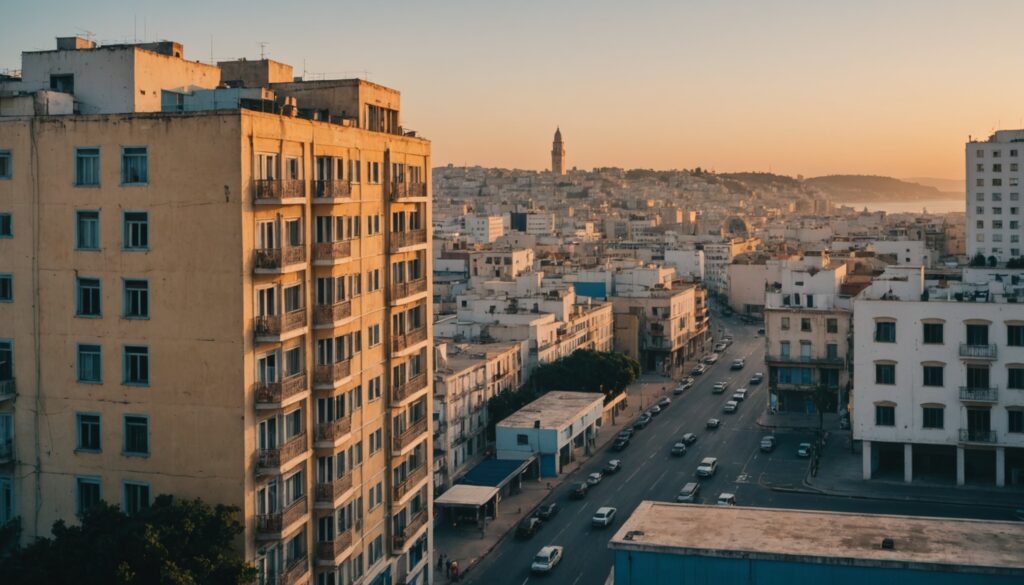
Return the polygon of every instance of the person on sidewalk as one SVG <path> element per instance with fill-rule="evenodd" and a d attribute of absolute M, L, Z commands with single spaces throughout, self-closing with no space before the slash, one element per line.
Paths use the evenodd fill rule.
<path fill-rule="evenodd" d="M 456 562 L 454 561 L 447 561 L 446 559 L 445 566 L 445 572 L 446 578 L 451 578 L 451 573 L 452 565 Z"/>
<path fill-rule="evenodd" d="M 452 560 L 450 566 L 450 576 L 452 581 L 459 581 L 459 567 L 457 561 Z"/>
<path fill-rule="evenodd" d="M 444 553 L 440 553 L 438 557 L 437 564 L 437 571 L 441 571 L 445 565 L 445 557 Z"/>

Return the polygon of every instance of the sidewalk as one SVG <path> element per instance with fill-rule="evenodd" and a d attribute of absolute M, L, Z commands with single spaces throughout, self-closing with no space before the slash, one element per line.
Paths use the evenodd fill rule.
<path fill-rule="evenodd" d="M 444 569 L 437 569 L 438 555 L 445 554 L 447 558 L 458 562 L 462 581 L 471 574 L 472 568 L 504 539 L 512 533 L 521 520 L 532 514 L 539 505 L 570 476 L 596 456 L 605 457 L 603 450 L 624 427 L 632 424 L 643 409 L 648 408 L 662 396 L 670 393 L 676 382 L 662 376 L 645 375 L 627 389 L 628 405 L 626 409 L 615 416 L 613 421 L 604 421 L 596 439 L 594 455 L 571 462 L 558 477 L 523 482 L 522 491 L 499 502 L 497 517 L 490 521 L 483 532 L 476 528 L 454 528 L 450 526 L 434 525 L 434 554 L 432 564 L 437 584 L 451 583 Z"/>
<path fill-rule="evenodd" d="M 817 431 L 820 423 L 818 414 L 794 413 L 779 412 L 772 414 L 766 410 L 758 417 L 756 425 L 768 429 L 799 431 Z M 830 413 L 824 416 L 824 430 L 831 432 L 839 431 L 839 415 Z"/>

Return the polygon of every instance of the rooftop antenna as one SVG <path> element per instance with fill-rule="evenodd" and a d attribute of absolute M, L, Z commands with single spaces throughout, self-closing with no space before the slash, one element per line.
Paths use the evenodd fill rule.
<path fill-rule="evenodd" d="M 262 41 L 258 43 L 260 47 L 260 58 L 261 60 L 265 60 L 265 50 L 269 43 Z"/>

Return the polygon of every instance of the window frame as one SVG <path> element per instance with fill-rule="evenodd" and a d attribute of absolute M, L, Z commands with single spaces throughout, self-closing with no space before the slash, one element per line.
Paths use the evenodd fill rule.
<path fill-rule="evenodd" d="M 81 486 L 84 484 L 95 485 L 99 496 L 96 503 L 98 504 L 103 501 L 103 484 L 101 476 L 83 475 L 77 475 L 75 478 L 75 500 L 76 514 L 81 517 L 87 510 L 82 510 Z"/>
<path fill-rule="evenodd" d="M 121 247 L 123 251 L 148 251 L 150 248 L 149 244 L 150 236 L 150 229 L 149 212 L 146 210 L 133 210 L 127 209 L 122 211 L 121 217 L 122 221 L 122 240 Z M 145 245 L 130 245 L 129 220 L 127 216 L 130 214 L 141 214 L 145 214 L 145 222 L 142 224 L 145 228 Z M 137 220 L 131 220 L 132 224 L 138 223 Z"/>
<path fill-rule="evenodd" d="M 75 453 L 101 453 L 103 444 L 102 435 L 102 414 L 98 412 L 75 412 L 75 419 L 76 443 Z M 84 446 L 82 441 L 83 417 L 87 416 L 92 416 L 96 417 L 97 435 L 96 437 L 98 445 L 94 447 Z"/>
<path fill-rule="evenodd" d="M 97 343 L 77 343 L 76 348 L 76 382 L 82 384 L 103 384 L 103 358 L 102 345 Z M 92 380 L 85 379 L 82 374 L 82 353 L 83 347 L 94 347 L 98 349 L 97 353 L 98 359 L 98 379 Z"/>
<path fill-rule="evenodd" d="M 874 362 L 875 370 L 875 384 L 887 386 L 896 385 L 896 363 L 890 362 Z M 881 370 L 882 367 L 891 368 L 892 374 L 892 381 L 882 381 Z"/>
<path fill-rule="evenodd" d="M 122 415 L 122 447 L 121 452 L 122 456 L 147 458 L 151 456 L 152 450 L 150 417 L 144 414 L 130 413 L 126 413 Z M 128 426 L 128 418 L 137 418 L 145 420 L 146 439 L 146 451 L 142 452 L 138 451 L 128 451 L 128 443 L 129 439 Z"/>
<path fill-rule="evenodd" d="M 75 215 L 74 219 L 75 229 L 75 251 L 91 251 L 96 252 L 101 250 L 101 244 L 102 240 L 101 233 L 101 214 L 99 209 L 75 209 Z M 82 247 L 82 220 L 81 215 L 85 213 L 91 213 L 95 214 L 96 232 L 96 238 L 95 247 Z"/>
<path fill-rule="evenodd" d="M 131 186 L 147 186 L 150 182 L 149 157 L 149 152 L 148 145 L 121 145 L 120 186 L 124 187 Z M 125 165 L 128 149 L 144 149 L 145 153 L 145 175 L 142 181 L 126 181 L 126 169 Z M 137 153 L 129 156 L 139 156 Z"/>
<path fill-rule="evenodd" d="M 149 507 L 152 505 L 152 488 L 150 483 L 146 482 L 129 480 L 122 481 L 122 509 L 126 515 L 131 515 Z M 128 499 L 128 490 L 129 486 L 136 487 L 144 487 L 146 490 L 146 504 L 145 506 L 133 511 L 129 510 L 127 505 Z"/>
<path fill-rule="evenodd" d="M 13 214 L 10 212 L 0 212 L 0 239 L 9 239 L 14 237 L 13 228 Z M 7 229 L 4 229 L 5 224 Z"/>
<path fill-rule="evenodd" d="M 941 430 L 945 429 L 945 407 L 938 405 L 922 405 L 922 429 L 931 430 Z M 939 413 L 939 425 L 929 425 L 928 417 L 929 411 Z"/>
<path fill-rule="evenodd" d="M 3 166 L 0 166 L 0 180 L 9 180 L 13 179 L 13 155 L 11 149 L 0 149 L 0 159 L 6 159 L 7 162 L 6 167 L 6 172 L 4 172 Z"/>
<path fill-rule="evenodd" d="M 6 286 L 9 292 L 9 296 L 0 296 L 0 303 L 14 303 L 14 277 L 13 273 L 5 273 L 0 273 L 0 281 L 6 281 Z"/>
<path fill-rule="evenodd" d="M 149 387 L 151 383 L 151 370 L 152 366 L 151 359 L 151 353 L 148 345 L 130 345 L 126 344 L 122 346 L 122 385 L 126 386 L 141 387 Z M 128 369 L 129 359 L 128 348 L 145 348 L 146 368 L 145 382 L 133 381 L 129 380 Z"/>
<path fill-rule="evenodd" d="M 103 317 L 103 283 L 101 278 L 77 275 L 75 279 L 75 318 L 98 319 Z M 83 288 L 83 281 L 95 281 L 98 285 L 97 303 L 98 307 L 96 313 L 87 313 L 83 312 L 82 294 Z"/>
<path fill-rule="evenodd" d="M 122 277 L 122 311 L 121 318 L 127 320 L 150 320 L 150 305 L 151 307 L 149 280 L 141 278 L 132 278 Z M 145 311 L 141 314 L 133 314 L 128 311 L 131 305 L 130 300 L 133 292 L 137 295 L 141 292 L 144 296 L 144 305 Z M 145 289 L 133 289 L 129 290 L 128 283 L 141 283 L 145 283 Z"/>
<path fill-rule="evenodd" d="M 874 405 L 875 409 L 875 427 L 896 427 L 896 419 L 895 412 L 896 406 L 893 404 L 876 404 Z M 884 422 L 881 415 L 883 411 L 879 409 L 889 409 L 887 412 L 891 413 L 891 423 Z"/>
<path fill-rule="evenodd" d="M 78 188 L 100 188 L 102 181 L 102 150 L 100 146 L 76 146 L 74 149 L 75 160 L 74 173 L 74 186 Z M 95 174 L 96 176 L 95 183 L 85 183 L 81 182 L 79 163 L 80 159 L 84 158 L 81 153 L 83 151 L 90 151 L 95 150 Z M 88 158 L 93 158 L 90 154 Z"/>

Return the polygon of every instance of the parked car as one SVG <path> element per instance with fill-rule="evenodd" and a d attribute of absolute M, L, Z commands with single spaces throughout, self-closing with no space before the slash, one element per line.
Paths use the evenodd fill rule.
<path fill-rule="evenodd" d="M 651 416 L 656 416 L 661 413 L 662 409 L 656 404 L 650 407 L 646 412 Z"/>
<path fill-rule="evenodd" d="M 763 452 L 770 453 L 775 449 L 776 443 L 776 439 L 773 435 L 769 435 L 762 438 L 760 442 L 760 450 Z"/>
<path fill-rule="evenodd" d="M 728 386 L 728 382 L 724 381 L 719 381 L 714 384 L 712 391 L 713 394 L 719 394 L 724 393 Z"/>
<path fill-rule="evenodd" d="M 799 444 L 797 452 L 798 457 L 807 458 L 805 457 L 810 457 L 812 448 L 811 443 L 804 442 Z"/>
<path fill-rule="evenodd" d="M 613 507 L 601 507 L 596 512 L 592 518 L 592 526 L 599 527 L 606 527 L 612 524 L 616 515 L 617 509 Z"/>
<path fill-rule="evenodd" d="M 642 413 L 638 419 L 633 423 L 633 428 L 637 430 L 645 428 L 651 421 L 651 415 L 647 413 Z"/>
<path fill-rule="evenodd" d="M 587 483 L 591 486 L 595 486 L 601 482 L 603 478 L 603 474 L 600 472 L 593 472 L 588 475 L 587 479 Z"/>
<path fill-rule="evenodd" d="M 717 458 L 713 457 L 705 457 L 697 467 L 696 474 L 701 477 L 711 477 L 717 472 Z"/>
<path fill-rule="evenodd" d="M 682 503 L 695 503 L 698 495 L 700 484 L 697 482 L 686 483 L 677 496 L 675 501 Z"/>
<path fill-rule="evenodd" d="M 697 436 L 693 433 L 687 433 L 682 436 L 682 440 L 685 444 L 690 445 L 697 441 Z"/>
<path fill-rule="evenodd" d="M 716 352 L 724 352 L 727 347 L 727 344 L 723 342 L 719 342 L 713 347 L 713 351 Z"/>
<path fill-rule="evenodd" d="M 681 441 L 674 443 L 670 453 L 674 456 L 682 456 L 686 454 L 687 450 L 686 444 Z"/>
<path fill-rule="evenodd" d="M 738 402 L 734 400 L 729 400 L 724 404 L 723 408 L 723 412 L 731 414 L 736 412 L 738 406 Z"/>
<path fill-rule="evenodd" d="M 691 371 L 692 376 L 699 376 L 706 372 L 707 368 L 703 363 L 698 363 Z"/>
<path fill-rule="evenodd" d="M 622 466 L 621 460 L 614 459 L 607 462 L 607 463 L 603 469 L 603 473 L 606 475 L 616 473 L 621 470 Z"/>
<path fill-rule="evenodd" d="M 750 379 L 749 383 L 752 385 L 759 385 L 763 381 L 764 375 L 760 372 L 756 372 Z"/>
<path fill-rule="evenodd" d="M 537 573 L 546 573 L 552 571 L 563 558 L 563 547 L 554 545 L 550 545 L 542 548 L 535 557 L 531 565 L 531 571 Z"/>
<path fill-rule="evenodd" d="M 617 452 L 624 450 L 630 444 L 630 440 L 626 438 L 618 437 L 613 443 L 611 449 Z"/>
<path fill-rule="evenodd" d="M 745 366 L 745 360 L 741 358 L 734 359 L 730 367 L 731 370 L 742 370 Z"/>
<path fill-rule="evenodd" d="M 623 439 L 627 439 L 627 440 L 631 439 L 635 432 L 632 428 L 627 427 L 618 433 L 617 438 Z"/>
<path fill-rule="evenodd" d="M 724 506 L 736 506 L 736 499 L 734 494 L 725 492 L 720 494 L 717 501 L 717 505 Z"/>
<path fill-rule="evenodd" d="M 706 429 L 717 429 L 720 425 L 720 420 L 716 418 L 709 418 L 706 423 Z"/>
<path fill-rule="evenodd" d="M 688 378 L 676 386 L 673 390 L 673 395 L 680 395 L 693 386 L 692 378 Z"/>
<path fill-rule="evenodd" d="M 550 503 L 543 505 L 539 508 L 537 513 L 537 517 L 543 520 L 548 520 L 556 516 L 560 509 L 557 503 L 551 501 Z"/>
<path fill-rule="evenodd" d="M 712 353 L 704 358 L 704 362 L 709 365 L 715 364 L 721 357 L 716 353 Z"/>
<path fill-rule="evenodd" d="M 671 403 L 671 399 L 668 396 L 661 398 L 657 404 L 657 405 L 660 409 L 664 409 L 668 408 Z"/>
<path fill-rule="evenodd" d="M 539 517 L 529 517 L 520 522 L 516 530 L 516 537 L 524 539 L 532 537 L 541 527 L 543 523 Z"/>
<path fill-rule="evenodd" d="M 569 495 L 570 499 L 581 499 L 585 498 L 589 489 L 589 485 L 585 482 L 581 482 L 574 485 Z"/>
<path fill-rule="evenodd" d="M 726 344 L 727 347 L 732 345 L 733 341 L 733 337 L 730 335 L 726 335 L 722 338 L 722 342 Z"/>

